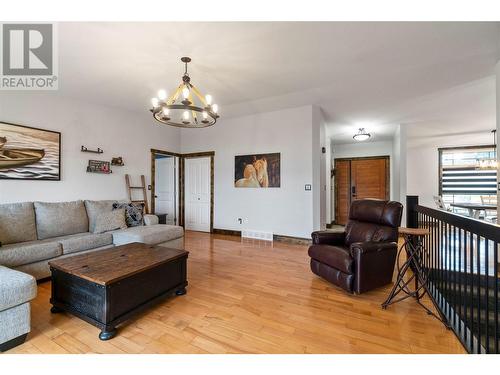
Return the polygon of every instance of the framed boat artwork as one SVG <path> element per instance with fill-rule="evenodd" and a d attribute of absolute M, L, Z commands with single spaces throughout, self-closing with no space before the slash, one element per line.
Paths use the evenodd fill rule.
<path fill-rule="evenodd" d="M 61 168 L 60 164 L 61 152 L 61 133 L 53 131 L 3 122 L 0 122 L 0 179 L 44 180 L 60 181 L 61 177 Z"/>

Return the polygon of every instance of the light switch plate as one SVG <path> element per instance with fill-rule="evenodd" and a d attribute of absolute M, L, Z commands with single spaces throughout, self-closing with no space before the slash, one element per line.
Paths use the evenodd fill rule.
<path fill-rule="evenodd" d="M 305 191 L 311 191 L 312 189 L 312 185 L 310 184 L 305 184 Z"/>

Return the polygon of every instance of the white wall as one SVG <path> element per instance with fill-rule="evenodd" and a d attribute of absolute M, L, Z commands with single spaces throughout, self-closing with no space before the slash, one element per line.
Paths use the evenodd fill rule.
<path fill-rule="evenodd" d="M 319 173 L 313 175 L 314 154 L 320 155 L 321 149 L 313 149 L 313 144 L 320 145 L 319 140 L 313 143 L 313 106 L 307 106 L 290 109 L 236 118 L 223 118 L 213 127 L 205 129 L 183 129 L 181 137 L 181 152 L 215 151 L 215 166 L 214 175 L 215 197 L 214 228 L 240 230 L 245 229 L 271 231 L 275 234 L 309 238 L 315 226 L 313 199 L 314 191 L 304 191 L 304 184 L 312 184 L 314 190 L 319 182 Z M 281 152 L 281 188 L 234 188 L 234 155 Z M 314 128 L 314 135 L 319 136 L 319 128 Z M 238 223 L 238 218 L 243 218 L 243 225 Z"/>
<path fill-rule="evenodd" d="M 394 183 L 393 150 L 393 141 L 386 141 L 372 142 L 369 141 L 365 142 L 358 142 L 350 144 L 331 144 L 331 162 L 333 167 L 334 159 L 339 158 L 369 157 L 376 156 L 390 156 L 390 199 L 394 199 L 394 190 L 395 192 Z M 335 192 L 333 188 L 331 190 L 331 204 L 332 220 L 334 219 L 335 211 Z M 334 187 L 334 177 L 331 181 Z"/>
<path fill-rule="evenodd" d="M 124 178 L 125 172 L 137 178 L 143 173 L 150 184 L 150 148 L 178 152 L 215 151 L 215 200 L 214 227 L 222 229 L 250 229 L 271 231 L 276 234 L 309 238 L 312 231 L 324 227 L 327 215 L 326 202 L 326 171 L 329 167 L 326 155 L 321 153 L 321 147 L 326 146 L 323 117 L 319 108 L 309 106 L 237 118 L 221 119 L 216 126 L 207 129 L 183 130 L 157 124 L 146 110 L 144 114 L 72 100 L 52 93 L 0 93 L 0 121 L 8 122 L 62 132 L 62 181 L 40 181 L 0 180 L 0 203 L 37 200 L 46 201 L 61 201 L 81 199 L 127 199 Z M 234 189 L 234 155 L 269 152 L 281 152 L 281 188 L 259 189 Z M 117 156 L 123 156 L 126 167 L 113 167 L 113 173 L 109 175 L 86 173 L 88 159 L 107 160 Z M 99 147 L 104 150 L 104 154 L 81 153 L 81 144 L 93 150 Z M 304 191 L 304 184 L 312 184 L 313 191 Z M 244 220 L 241 226 L 237 220 L 240 216 Z"/>
<path fill-rule="evenodd" d="M 450 134 L 442 136 L 435 136 L 423 137 L 419 136 L 418 125 L 408 126 L 407 153 L 407 195 L 419 195 L 419 203 L 431 207 L 435 207 L 433 196 L 438 195 L 439 187 L 439 161 L 438 148 L 447 147 L 453 147 L 481 145 L 488 145 L 492 144 L 492 139 L 491 132 L 486 130 L 481 132 L 467 134 L 465 137 L 463 134 Z"/>
<path fill-rule="evenodd" d="M 313 178 L 314 181 L 319 181 L 319 183 L 313 184 L 313 225 L 315 230 L 322 229 L 326 229 L 327 206 L 326 191 L 327 182 L 326 182 L 327 154 L 322 152 L 322 148 L 326 146 L 326 133 L 324 117 L 320 108 L 316 106 L 312 106 L 312 125 L 313 129 L 312 144 L 312 154 L 313 158 L 312 162 Z"/>
<path fill-rule="evenodd" d="M 332 184 L 331 171 L 332 167 L 331 150 L 331 139 L 327 138 L 325 141 L 325 147 L 326 151 L 325 155 L 326 157 L 325 172 L 326 186 L 325 184 L 326 206 L 326 223 L 331 224 L 333 220 L 334 213 L 332 210 L 332 206 L 334 199 L 332 199 Z"/>
<path fill-rule="evenodd" d="M 123 199 L 127 197 L 124 178 L 125 173 L 132 174 L 138 182 L 139 175 L 144 174 L 149 184 L 150 172 L 150 148 L 178 151 L 180 143 L 180 131 L 174 128 L 157 124 L 145 107 L 144 114 L 126 111 L 121 109 L 106 107 L 62 98 L 55 93 L 39 92 L 2 92 L 0 96 L 0 121 L 13 123 L 62 132 L 62 178 L 60 182 L 50 181 L 0 180 L 0 203 L 37 200 L 46 201 L 60 201 L 82 199 Z M 123 156 L 126 167 L 114 167 L 111 175 L 86 173 L 86 166 L 89 159 L 108 160 L 117 156 Z M 104 150 L 104 154 L 81 153 L 81 144 L 93 150 L 99 147 Z"/>
<path fill-rule="evenodd" d="M 392 163 L 393 175 L 393 181 L 392 185 L 393 191 L 392 195 L 393 199 L 402 203 L 404 208 L 403 209 L 402 225 L 405 225 L 406 221 L 405 211 L 407 188 L 407 128 L 404 126 L 398 125 L 395 132 L 393 140 L 393 159 Z"/>

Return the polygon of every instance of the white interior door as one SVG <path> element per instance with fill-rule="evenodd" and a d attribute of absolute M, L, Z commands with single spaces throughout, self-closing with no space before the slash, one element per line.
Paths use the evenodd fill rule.
<path fill-rule="evenodd" d="M 197 231 L 210 232 L 210 198 L 211 174 L 210 157 L 202 157 L 198 158 L 185 158 L 185 228 L 188 230 L 193 230 Z"/>
<path fill-rule="evenodd" d="M 176 212 L 176 168 L 175 157 L 163 157 L 155 160 L 155 214 L 167 214 L 166 223 L 175 226 L 177 217 Z"/>

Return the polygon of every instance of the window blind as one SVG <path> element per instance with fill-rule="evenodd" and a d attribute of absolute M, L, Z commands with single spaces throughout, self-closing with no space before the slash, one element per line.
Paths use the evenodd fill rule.
<path fill-rule="evenodd" d="M 493 169 L 487 169 L 483 170 L 472 167 L 444 167 L 442 170 L 442 194 L 465 195 L 495 195 L 497 190 L 496 188 L 497 182 L 497 171 Z"/>

